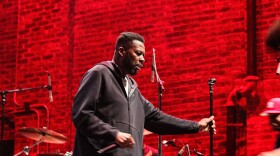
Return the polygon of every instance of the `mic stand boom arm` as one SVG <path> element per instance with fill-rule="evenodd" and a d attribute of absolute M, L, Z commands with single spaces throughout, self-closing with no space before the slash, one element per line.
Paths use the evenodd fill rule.
<path fill-rule="evenodd" d="M 45 89 L 52 90 L 52 86 L 48 85 L 44 85 L 44 86 L 32 88 L 24 88 L 20 89 L 8 90 L 2 91 L 0 92 L 1 96 L 2 112 L 1 134 L 1 141 L 0 139 L 1 143 L 3 141 L 4 133 L 4 128 L 5 116 L 4 112 L 5 113 L 4 109 L 6 102 L 6 94 L 10 93 L 21 92 L 30 90 L 34 90 Z M 0 153 L 3 153 L 3 145 L 4 144 L 0 145 L 1 146 L 1 150 Z"/>

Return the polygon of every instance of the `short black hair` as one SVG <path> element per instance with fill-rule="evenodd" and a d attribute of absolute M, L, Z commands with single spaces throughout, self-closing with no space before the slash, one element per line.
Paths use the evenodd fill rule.
<path fill-rule="evenodd" d="M 270 27 L 266 36 L 266 42 L 265 40 L 266 45 L 276 50 L 280 50 L 280 18 L 275 21 L 274 22 Z"/>
<path fill-rule="evenodd" d="M 123 47 L 126 50 L 130 48 L 133 41 L 136 40 L 140 41 L 140 42 L 144 43 L 145 41 L 143 37 L 143 36 L 140 35 L 136 33 L 132 32 L 122 32 L 118 37 L 116 43 L 115 50 L 117 51 L 119 47 Z"/>

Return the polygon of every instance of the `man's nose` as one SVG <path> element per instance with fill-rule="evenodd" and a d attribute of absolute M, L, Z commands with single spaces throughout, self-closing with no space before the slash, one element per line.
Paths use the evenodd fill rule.
<path fill-rule="evenodd" d="M 139 57 L 141 58 L 138 60 L 142 63 L 146 62 L 145 61 L 145 59 L 143 55 Z"/>

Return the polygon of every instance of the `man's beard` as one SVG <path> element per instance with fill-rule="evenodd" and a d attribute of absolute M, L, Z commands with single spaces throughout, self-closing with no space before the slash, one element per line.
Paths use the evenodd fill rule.
<path fill-rule="evenodd" d="M 126 71 L 128 74 L 133 76 L 137 74 L 138 72 L 138 70 L 136 69 L 138 65 L 137 64 L 133 64 L 131 60 L 130 61 L 129 57 L 126 57 L 124 60 L 124 67 Z"/>

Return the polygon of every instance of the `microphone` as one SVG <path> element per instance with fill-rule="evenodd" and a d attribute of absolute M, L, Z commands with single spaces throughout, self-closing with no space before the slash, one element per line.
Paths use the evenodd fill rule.
<path fill-rule="evenodd" d="M 49 72 L 48 73 L 48 86 L 47 87 L 49 91 L 49 98 L 50 102 L 53 102 L 52 90 L 51 81 L 51 76 Z"/>
<path fill-rule="evenodd" d="M 279 76 L 280 74 L 280 58 L 278 57 L 277 58 L 278 67 L 277 65 L 276 75 Z"/>
<path fill-rule="evenodd" d="M 151 82 L 154 82 L 155 66 L 156 66 L 155 63 L 155 50 L 153 47 L 152 56 L 152 60 L 151 73 Z"/>
<path fill-rule="evenodd" d="M 97 153 L 102 154 L 110 150 L 112 150 L 118 147 L 118 145 L 116 144 L 112 144 L 110 145 L 109 145 L 103 148 L 98 150 Z"/>
<path fill-rule="evenodd" d="M 162 143 L 165 147 L 166 146 L 170 145 L 175 147 L 176 145 L 175 146 L 176 139 L 174 139 L 167 141 L 168 140 L 163 140 Z"/>

